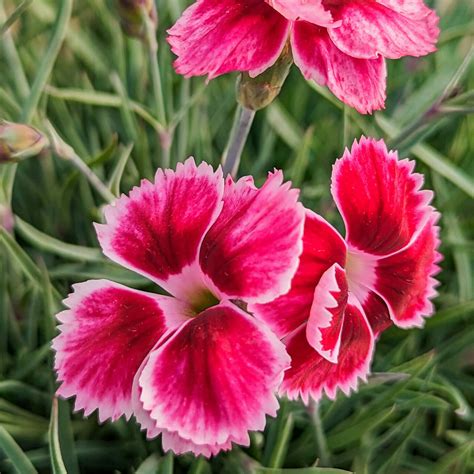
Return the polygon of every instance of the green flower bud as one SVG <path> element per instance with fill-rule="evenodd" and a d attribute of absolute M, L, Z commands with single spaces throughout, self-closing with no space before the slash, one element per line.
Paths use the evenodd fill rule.
<path fill-rule="evenodd" d="M 38 155 L 49 146 L 47 138 L 39 131 L 31 126 L 4 121 L 0 121 L 0 163 L 17 162 L 30 157 Z"/>
<path fill-rule="evenodd" d="M 254 110 L 259 110 L 267 106 L 277 97 L 280 92 L 284 82 L 289 74 L 290 68 L 293 62 L 290 45 L 287 43 L 275 64 L 259 75 L 253 78 L 247 73 L 242 73 L 237 84 L 237 98 L 240 104 L 249 109 Z"/>
<path fill-rule="evenodd" d="M 154 0 L 116 0 L 117 9 L 120 19 L 122 29 L 128 36 L 135 37 L 144 40 L 146 39 L 146 22 L 151 21 L 156 30 L 158 19 Z"/>

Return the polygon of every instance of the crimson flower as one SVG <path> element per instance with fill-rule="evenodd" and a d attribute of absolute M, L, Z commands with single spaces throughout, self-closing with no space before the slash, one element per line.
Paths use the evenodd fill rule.
<path fill-rule="evenodd" d="M 284 346 L 266 326 L 243 310 L 243 303 L 265 303 L 288 291 L 302 250 L 304 208 L 297 202 L 298 192 L 282 182 L 282 172 L 274 171 L 259 190 L 254 186 L 252 178 L 246 177 L 235 182 L 229 177 L 225 181 L 219 168 L 215 173 L 207 163 L 198 166 L 190 159 L 173 170 L 158 170 L 154 182 L 145 181 L 105 209 L 106 224 L 95 225 L 103 252 L 114 261 L 152 280 L 173 296 L 167 296 L 135 290 L 107 280 L 91 280 L 74 286 L 74 292 L 64 301 L 68 309 L 58 314 L 61 332 L 52 343 L 56 352 L 55 365 L 61 385 L 57 393 L 64 397 L 76 396 L 75 409 L 84 409 L 87 416 L 97 408 L 100 421 L 134 414 L 150 438 L 162 434 L 163 447 L 179 453 L 188 451 L 209 456 L 230 447 L 232 442 L 249 444 L 248 430 L 263 430 L 266 414 L 274 416 L 278 407 L 275 393 L 290 362 Z"/>
<path fill-rule="evenodd" d="M 274 64 L 289 39 L 294 60 L 306 78 L 328 87 L 339 99 L 363 113 L 367 113 L 384 107 L 386 83 L 386 69 L 385 58 L 396 59 L 406 56 L 422 56 L 434 51 L 439 32 L 437 14 L 424 5 L 423 0 L 197 0 L 182 16 L 170 30 L 168 39 L 173 51 L 179 57 L 174 64 L 177 72 L 186 76 L 207 75 L 211 78 L 233 71 L 246 71 L 252 76 L 258 75 Z"/>
<path fill-rule="evenodd" d="M 318 400 L 324 391 L 329 398 L 334 398 L 339 387 L 346 394 L 357 387 L 359 377 L 364 379 L 369 372 L 375 338 L 392 323 L 403 328 L 423 326 L 424 317 L 432 314 L 433 308 L 430 298 L 436 295 L 434 277 L 439 271 L 437 264 L 440 260 L 437 222 L 439 215 L 429 204 L 433 195 L 432 191 L 420 190 L 423 183 L 422 175 L 413 172 L 414 161 L 399 160 L 396 152 L 388 152 L 384 142 L 363 138 L 353 145 L 333 167 L 332 194 L 346 226 L 345 239 L 323 218 L 311 211 L 307 211 L 305 223 L 303 251 L 290 291 L 269 304 L 250 305 L 254 315 L 266 322 L 285 343 L 292 360 L 291 367 L 286 373 L 280 392 L 292 398 L 301 396 L 306 403 L 310 397 Z"/>

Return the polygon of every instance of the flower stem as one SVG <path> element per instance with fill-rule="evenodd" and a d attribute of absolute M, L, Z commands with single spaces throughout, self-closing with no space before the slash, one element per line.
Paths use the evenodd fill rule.
<path fill-rule="evenodd" d="M 72 147 L 65 142 L 59 135 L 51 123 L 46 119 L 45 124 L 49 140 L 50 148 L 53 153 L 59 157 L 72 163 L 80 173 L 84 175 L 90 183 L 106 202 L 110 203 L 116 200 L 116 196 L 111 191 L 97 176 L 77 154 Z"/>
<path fill-rule="evenodd" d="M 229 173 L 234 177 L 236 176 L 240 162 L 242 152 L 255 116 L 255 111 L 239 105 L 227 146 L 222 159 L 223 171 L 225 177 Z"/>
<path fill-rule="evenodd" d="M 150 18 L 146 17 L 147 44 L 150 61 L 151 78 L 155 103 L 155 112 L 158 120 L 165 129 L 165 130 L 158 134 L 158 140 L 162 153 L 162 157 L 161 164 L 163 168 L 168 168 L 170 164 L 170 160 L 171 134 L 166 129 L 167 124 L 163 92 L 157 53 L 158 53 L 158 46 L 156 38 L 156 30 Z"/>
<path fill-rule="evenodd" d="M 165 125 L 166 121 L 164 101 L 157 54 L 158 52 L 158 45 L 157 43 L 155 29 L 151 20 L 147 18 L 146 24 L 147 32 L 147 46 L 151 65 L 150 69 L 152 82 L 153 91 L 155 102 L 155 106 L 157 117 L 161 124 Z"/>
<path fill-rule="evenodd" d="M 116 197 L 112 193 L 107 187 L 87 165 L 76 153 L 71 153 L 67 158 L 87 179 L 90 183 L 102 197 L 106 201 L 110 203 L 111 202 L 115 201 Z"/>
<path fill-rule="evenodd" d="M 29 124 L 32 119 L 50 74 L 56 61 L 66 34 L 73 7 L 73 0 L 64 0 L 60 5 L 53 32 L 48 48 L 42 58 L 34 81 L 32 85 L 30 93 L 24 104 L 20 120 L 21 122 Z"/>
<path fill-rule="evenodd" d="M 324 467 L 330 466 L 331 462 L 331 457 L 330 452 L 327 445 L 326 438 L 323 427 L 319 412 L 319 406 L 317 402 L 310 400 L 308 407 L 308 413 L 309 413 L 314 431 L 314 434 L 316 442 L 317 452 L 319 456 L 320 461 L 320 465 Z"/>

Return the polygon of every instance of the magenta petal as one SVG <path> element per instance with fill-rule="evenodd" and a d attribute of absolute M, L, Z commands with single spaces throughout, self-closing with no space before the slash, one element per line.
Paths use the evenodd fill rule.
<path fill-rule="evenodd" d="M 321 85 L 325 85 L 342 101 L 355 108 L 361 113 L 369 113 L 384 107 L 386 84 L 386 67 L 384 58 L 380 57 L 373 59 L 360 59 L 350 56 L 338 49 L 328 35 L 327 30 L 302 21 L 297 21 L 294 25 L 291 38 L 294 61 L 302 72 L 306 79 L 311 79 Z"/>
<path fill-rule="evenodd" d="M 179 435 L 179 437 L 199 445 L 216 445 L 225 446 L 230 440 L 242 444 L 248 444 L 248 430 L 263 430 L 266 414 L 274 416 L 278 407 L 278 403 L 274 393 L 281 382 L 284 370 L 289 366 L 289 358 L 282 343 L 263 325 L 231 303 L 222 303 L 206 310 L 183 326 L 172 338 L 151 353 L 140 377 L 141 397 L 144 410 L 149 412 L 157 427 Z"/>
<path fill-rule="evenodd" d="M 260 74 L 275 62 L 284 47 L 290 27 L 290 23 L 262 0 L 199 0 L 186 10 L 174 26 L 169 31 L 168 41 L 173 51 L 178 57 L 174 64 L 177 72 L 186 76 L 207 75 L 211 78 L 232 71 L 249 71 L 253 75 Z"/>
<path fill-rule="evenodd" d="M 430 217 L 431 211 L 429 204 L 433 194 L 431 191 L 420 191 L 423 181 L 422 175 L 413 172 L 415 162 L 406 160 L 399 160 L 396 152 L 388 152 L 384 142 L 362 137 L 359 142 L 354 142 L 351 151 L 346 150 L 342 158 L 337 161 L 333 168 L 332 181 L 332 193 L 346 226 L 346 240 L 350 247 L 369 254 L 384 256 L 406 247 L 416 236 Z"/>
<path fill-rule="evenodd" d="M 97 408 L 101 422 L 110 417 L 113 421 L 123 415 L 130 417 L 132 410 L 132 392 L 133 380 L 143 360 L 166 331 L 175 328 L 187 320 L 187 309 L 184 304 L 172 298 L 134 290 L 106 280 L 93 280 L 73 286 L 75 291 L 64 302 L 70 308 L 58 314 L 60 334 L 53 340 L 52 346 L 56 353 L 55 364 L 58 380 L 62 383 L 57 393 L 64 397 L 76 396 L 75 410 L 84 409 L 86 417 Z"/>
<path fill-rule="evenodd" d="M 321 217 L 311 211 L 307 210 L 303 238 L 303 252 L 301 256 L 298 269 L 291 283 L 291 291 L 267 304 L 261 304 L 249 305 L 249 310 L 259 319 L 263 321 L 281 338 L 295 330 L 309 318 L 314 296 L 315 289 L 321 277 L 328 268 L 335 263 L 344 266 L 346 257 L 346 247 L 344 241 L 335 229 Z"/>
<path fill-rule="evenodd" d="M 304 223 L 304 208 L 298 201 L 298 191 L 290 188 L 290 183 L 281 184 L 284 178 L 280 170 L 270 174 L 268 179 L 260 189 L 256 188 L 251 180 L 244 178 L 235 183 L 228 176 L 224 193 L 224 205 L 221 213 L 207 234 L 202 245 L 200 260 L 202 270 L 212 281 L 220 294 L 231 298 L 242 299 L 249 303 L 270 301 L 289 290 L 291 280 L 297 268 L 302 248 L 302 238 Z"/>
<path fill-rule="evenodd" d="M 150 278 L 177 297 L 186 297 L 202 285 L 200 270 L 196 263 L 200 246 L 206 232 L 215 220 L 221 209 L 224 182 L 220 168 L 215 173 L 210 165 L 201 163 L 197 168 L 192 158 L 183 163 L 178 163 L 176 171 L 158 169 L 154 184 L 144 180 L 140 186 L 133 189 L 128 196 L 123 196 L 105 210 L 107 224 L 96 226 L 98 237 L 105 255 L 120 264 Z M 181 274 L 186 273 L 185 279 Z"/>
<path fill-rule="evenodd" d="M 208 457 L 215 455 L 219 452 L 232 449 L 232 436 L 226 442 L 218 444 L 198 444 L 194 443 L 190 440 L 180 437 L 178 433 L 169 431 L 163 428 L 157 427 L 155 421 L 150 415 L 150 411 L 145 410 L 140 399 L 142 392 L 139 382 L 143 369 L 148 362 L 149 357 L 146 357 L 137 373 L 134 380 L 132 401 L 133 407 L 133 413 L 137 421 L 141 426 L 142 430 L 145 430 L 147 438 L 151 439 L 155 438 L 161 434 L 162 438 L 162 446 L 165 451 L 171 450 L 176 454 L 181 454 L 191 452 L 197 456 L 201 455 Z M 161 345 L 165 343 L 167 339 L 163 337 L 159 344 Z"/>
<path fill-rule="evenodd" d="M 334 25 L 334 23 L 330 11 L 324 8 L 322 0 L 266 0 L 268 4 L 272 6 L 276 10 L 289 20 L 293 21 L 298 20 L 304 20 L 316 25 L 325 26 Z"/>
<path fill-rule="evenodd" d="M 414 242 L 407 248 L 386 258 L 380 259 L 376 268 L 376 281 L 373 289 L 387 302 L 393 322 L 400 327 L 421 327 L 424 323 L 424 317 L 432 315 L 434 309 L 430 299 L 437 295 L 435 288 L 438 284 L 434 277 L 439 271 L 437 263 L 442 259 L 438 251 L 439 243 L 439 227 L 435 226 L 439 216 L 434 212 L 432 217 Z"/>
<path fill-rule="evenodd" d="M 436 50 L 435 44 L 439 35 L 438 18 L 434 12 L 424 8 L 422 13 L 412 4 L 408 6 L 408 2 L 399 2 L 395 0 L 375 1 L 366 1 L 350 0 L 344 2 L 334 10 L 333 14 L 336 20 L 342 20 L 340 27 L 328 29 L 329 35 L 339 49 L 354 57 L 370 59 L 376 58 L 379 54 L 387 58 L 395 59 L 405 56 L 423 56 Z M 397 3 L 402 5 L 397 11 L 395 7 Z"/>
<path fill-rule="evenodd" d="M 362 305 L 368 321 L 371 327 L 375 337 L 377 337 L 385 330 L 393 324 L 390 315 L 387 305 L 378 295 L 371 291 L 367 295 Z"/>
<path fill-rule="evenodd" d="M 374 338 L 372 332 L 363 312 L 356 300 L 350 298 L 344 316 L 344 320 L 338 359 L 338 363 L 332 363 L 323 357 L 309 345 L 306 336 L 306 330 L 304 326 L 294 333 L 286 340 L 287 350 L 292 360 L 291 367 L 286 373 L 280 392 L 287 395 L 291 400 L 300 396 L 306 404 L 310 397 L 315 400 L 319 400 L 324 391 L 329 398 L 334 399 L 339 388 L 347 395 L 357 388 L 359 378 L 366 380 L 370 367 L 374 345 Z"/>
<path fill-rule="evenodd" d="M 322 276 L 315 290 L 313 303 L 306 328 L 306 336 L 309 344 L 330 362 L 337 364 L 340 347 L 343 323 L 348 299 L 348 286 L 344 269 L 338 264 L 333 264 Z"/>

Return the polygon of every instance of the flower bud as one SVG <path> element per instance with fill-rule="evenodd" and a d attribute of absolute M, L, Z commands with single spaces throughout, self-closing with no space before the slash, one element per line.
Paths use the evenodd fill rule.
<path fill-rule="evenodd" d="M 120 19 L 122 29 L 128 36 L 135 37 L 144 40 L 146 37 L 146 22 L 151 21 L 155 28 L 157 27 L 157 14 L 154 0 L 116 0 L 117 9 Z"/>
<path fill-rule="evenodd" d="M 0 203 L 0 230 L 1 228 L 5 229 L 8 233 L 12 233 L 13 232 L 14 224 L 14 220 L 13 215 L 10 208 L 5 205 Z"/>
<path fill-rule="evenodd" d="M 31 126 L 4 121 L 0 121 L 0 163 L 17 162 L 30 157 L 40 154 L 49 144 L 47 138 L 39 131 Z"/>
<path fill-rule="evenodd" d="M 249 109 L 254 110 L 259 110 L 270 104 L 278 95 L 289 73 L 290 68 L 293 63 L 293 60 L 289 44 L 287 43 L 275 64 L 259 75 L 255 77 L 250 77 L 248 73 L 242 73 L 237 84 L 237 98 L 240 104 Z"/>

